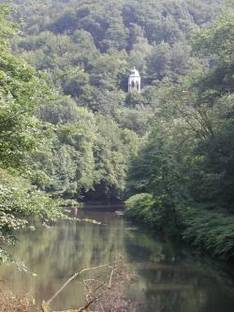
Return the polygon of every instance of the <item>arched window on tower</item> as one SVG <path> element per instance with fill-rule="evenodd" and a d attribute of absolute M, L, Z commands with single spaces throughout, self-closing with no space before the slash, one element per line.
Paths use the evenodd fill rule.
<path fill-rule="evenodd" d="M 139 90 L 139 82 L 137 80 L 136 84 L 136 88 L 138 92 Z"/>

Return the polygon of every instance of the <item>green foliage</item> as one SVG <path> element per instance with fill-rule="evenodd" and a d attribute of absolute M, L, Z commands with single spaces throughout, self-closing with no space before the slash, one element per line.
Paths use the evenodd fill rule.
<path fill-rule="evenodd" d="M 129 171 L 128 186 L 130 193 L 150 192 L 156 204 L 151 207 L 147 213 L 150 219 L 155 210 L 160 216 L 160 226 L 165 230 L 181 232 L 184 238 L 191 242 L 197 247 L 224 258 L 233 258 L 233 239 L 234 221 L 233 217 L 234 185 L 233 173 L 234 139 L 232 71 L 233 67 L 232 47 L 233 37 L 233 13 L 231 9 L 211 26 L 195 35 L 193 43 L 194 53 L 198 53 L 205 63 L 208 59 L 210 66 L 204 67 L 202 71 L 196 70 L 190 73 L 177 85 L 168 82 L 158 83 L 157 100 L 154 106 L 155 114 L 153 125 L 145 143 L 141 148 L 139 154 L 132 163 Z M 133 217 L 146 220 L 144 208 L 140 209 L 132 208 Z M 159 61 L 159 66 L 165 61 Z M 157 219 L 154 225 L 158 227 Z M 165 50 L 162 56 L 166 56 Z"/>
<path fill-rule="evenodd" d="M 21 53 L 27 61 L 38 69 L 48 73 L 55 86 L 63 93 L 72 96 L 79 106 L 85 106 L 96 112 L 113 116 L 115 111 L 126 104 L 132 107 L 146 102 L 144 95 L 139 99 L 129 99 L 125 102 L 123 92 L 127 92 L 127 78 L 130 67 L 135 66 L 140 70 L 146 85 L 162 80 L 178 82 L 181 75 L 185 75 L 196 63 L 190 53 L 190 46 L 187 40 L 192 30 L 209 23 L 217 13 L 219 8 L 219 1 L 213 1 L 211 6 L 209 0 L 192 2 L 183 0 L 175 1 L 160 0 L 156 1 L 122 0 L 117 2 L 112 0 L 104 1 L 96 0 L 89 3 L 84 0 L 78 2 L 74 0 L 65 1 L 46 0 L 41 7 L 37 1 L 24 0 L 19 2 L 14 1 L 17 12 L 16 18 L 24 20 L 24 31 L 14 46 L 17 52 Z"/>
<path fill-rule="evenodd" d="M 140 107 L 144 105 L 144 100 L 141 94 L 140 94 L 136 92 L 132 93 L 129 93 L 126 98 L 125 102 L 126 106 L 132 108 L 136 108 Z"/>
<path fill-rule="evenodd" d="M 182 74 L 183 76 L 190 71 L 193 67 L 192 60 L 190 56 L 190 49 L 188 45 L 183 42 L 179 43 L 175 43 L 172 47 L 167 43 L 163 42 L 153 48 L 152 53 L 148 56 L 148 60 L 147 64 L 148 68 L 148 73 L 153 80 L 170 80 L 176 82 Z"/>
<path fill-rule="evenodd" d="M 30 161 L 31 170 L 30 175 L 33 183 L 42 189 L 62 197 L 77 198 L 84 196 L 90 191 L 99 187 L 100 197 L 113 196 L 119 197 L 124 189 L 126 175 L 129 161 L 132 156 L 135 155 L 140 141 L 134 131 L 120 128 L 117 123 L 110 118 L 99 114 L 94 115 L 93 113 L 85 108 L 75 106 L 71 99 L 67 98 L 61 98 L 53 101 L 51 105 L 40 108 L 40 115 L 48 122 L 53 122 L 53 125 L 47 124 L 48 128 L 46 137 L 42 139 L 40 145 L 33 155 Z"/>
<path fill-rule="evenodd" d="M 152 227 L 160 226 L 160 220 L 161 216 L 160 215 L 155 208 L 156 204 L 155 200 L 152 194 L 146 193 L 141 193 L 131 196 L 126 202 L 125 200 L 126 209 L 125 214 L 127 217 L 132 219 L 138 222 L 144 223 Z"/>
<path fill-rule="evenodd" d="M 0 4 L 0 26 L 1 24 L 0 33 L 0 38 L 1 50 L 5 49 L 7 47 L 8 43 L 9 36 L 13 35 L 15 30 L 15 26 L 7 20 L 8 14 L 9 16 L 10 11 L 9 7 L 3 4 Z"/>
<path fill-rule="evenodd" d="M 142 137 L 146 133 L 148 128 L 149 128 L 149 121 L 152 116 L 152 111 L 151 107 L 145 108 L 146 107 L 139 108 L 141 107 L 133 109 L 134 108 L 121 108 L 116 111 L 114 116 L 121 128 L 125 128 L 133 131 Z"/>
<path fill-rule="evenodd" d="M 42 76 L 49 83 L 46 89 L 44 80 L 37 78 L 34 70 L 6 49 L 2 53 L 2 90 L 4 102 L 2 106 L 1 124 L 1 167 L 18 169 L 20 165 L 24 171 L 24 176 L 31 179 L 32 184 L 56 197 L 71 198 L 78 199 L 99 186 L 100 196 L 120 196 L 124 188 L 129 158 L 137 151 L 138 139 L 134 132 L 126 129 L 121 129 L 116 122 L 109 117 L 105 117 L 99 114 L 95 115 L 86 108 L 78 107 L 77 102 L 81 106 L 85 106 L 96 112 L 100 112 L 106 115 L 115 115 L 117 111 L 124 101 L 125 95 L 118 89 L 127 70 L 127 53 L 115 50 L 101 54 L 95 46 L 92 35 L 86 30 L 76 30 L 72 35 L 51 33 L 51 25 L 48 30 L 40 32 L 37 36 L 31 34 L 19 42 L 18 47 L 27 59 L 40 70 L 46 70 L 48 74 Z M 60 95 L 53 88 L 59 89 L 68 96 Z"/>
<path fill-rule="evenodd" d="M 1 170 L 0 175 L 0 235 L 11 233 L 27 225 L 30 221 L 32 222 L 36 220 L 38 221 L 49 222 L 54 221 L 62 217 L 62 213 L 59 208 L 61 202 L 52 199 L 47 195 L 35 189 L 31 186 L 29 182 L 23 179 L 12 176 L 5 172 L 6 171 Z"/>
<path fill-rule="evenodd" d="M 127 171 L 129 161 L 136 153 L 138 148 L 139 142 L 137 135 L 133 131 L 119 128 L 117 124 L 110 118 L 99 115 L 97 118 L 97 126 L 98 130 L 96 142 L 94 149 L 94 156 L 96 163 L 96 175 L 98 184 L 102 184 L 106 193 L 112 193 L 119 197 L 124 190 Z"/>
<path fill-rule="evenodd" d="M 0 77 L 1 81 L 0 90 L 0 102 L 1 106 L 0 111 L 0 136 L 1 140 L 0 145 L 0 160 L 1 166 L 18 166 L 20 162 L 24 157 L 25 153 L 32 149 L 34 142 L 34 138 L 36 134 L 36 121 L 33 115 L 33 109 L 40 95 L 38 91 L 39 82 L 34 73 L 33 69 L 11 54 L 7 47 L 4 49 L 0 49 Z"/>
<path fill-rule="evenodd" d="M 215 24 L 209 27 L 205 30 L 200 31 L 194 35 L 193 47 L 197 54 L 204 56 L 214 57 L 218 62 L 227 63 L 229 64 L 233 62 L 233 57 L 234 57 L 233 53 L 234 25 L 234 15 L 233 10 L 228 10 L 227 12 L 223 13 L 219 19 L 215 23 Z"/>
<path fill-rule="evenodd" d="M 61 202 L 50 198 L 48 195 L 36 189 L 31 185 L 29 180 L 20 177 L 20 173 L 26 173 L 27 169 L 26 161 L 38 144 L 41 133 L 42 126 L 40 121 L 36 118 L 34 113 L 36 105 L 44 99 L 44 95 L 47 91 L 43 82 L 36 75 L 34 70 L 10 51 L 8 37 L 13 32 L 12 25 L 6 20 L 7 10 L 4 6 L 0 6 L 0 39 L 1 43 L 0 54 L 0 233 L 1 245 L 6 239 L 6 235 L 12 235 L 13 232 L 24 227 L 36 219 L 46 222 L 50 222 L 62 217 L 62 213 L 59 208 Z M 4 252 L 0 247 L 0 259 L 5 261 L 6 257 Z"/>
<path fill-rule="evenodd" d="M 197 84 L 201 94 L 200 94 L 197 105 L 215 105 L 216 99 L 217 97 L 224 96 L 229 93 L 233 93 L 234 90 L 233 85 L 233 68 L 234 64 L 233 61 L 234 57 L 233 52 L 234 30 L 233 18 L 234 16 L 233 9 L 229 9 L 216 21 L 214 25 L 201 32 L 194 35 L 193 45 L 195 54 L 196 55 L 204 57 L 209 57 L 209 60 L 211 67 Z"/>
<path fill-rule="evenodd" d="M 192 243 L 192 245 L 198 248 L 202 251 L 207 251 L 211 254 L 215 256 L 222 257 L 228 259 L 232 259 L 234 256 L 234 217 L 212 212 L 206 211 L 199 209 L 194 209 L 189 208 L 180 210 L 182 223 L 184 228 L 182 235 L 184 239 Z"/>

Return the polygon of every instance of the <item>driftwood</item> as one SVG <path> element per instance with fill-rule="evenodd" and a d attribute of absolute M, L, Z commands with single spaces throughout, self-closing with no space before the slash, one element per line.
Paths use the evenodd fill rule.
<path fill-rule="evenodd" d="M 96 292 L 101 288 L 105 286 L 107 286 L 107 288 L 111 288 L 112 284 L 113 275 L 114 275 L 115 266 L 116 265 L 112 266 L 108 264 L 104 264 L 106 265 L 102 265 L 94 267 L 89 268 L 85 268 L 73 274 L 56 292 L 51 298 L 46 301 L 43 301 L 41 308 L 42 312 L 49 312 L 51 311 L 50 306 L 51 304 L 58 295 L 75 279 L 83 273 L 100 269 L 101 268 L 106 268 L 104 267 L 111 269 L 111 271 L 108 284 L 105 283 L 107 282 L 102 282 L 98 280 L 94 279 L 83 280 L 83 284 L 86 289 L 88 293 L 86 296 L 86 300 L 87 302 L 84 306 L 77 309 L 72 309 L 61 311 L 53 311 L 56 312 L 80 312 L 87 311 L 87 310 L 90 306 L 101 298 L 102 294 L 96 296 Z M 96 288 L 91 290 L 86 282 L 90 282 L 88 281 L 99 282 L 99 284 Z M 101 306 L 102 310 L 104 309 Z"/>

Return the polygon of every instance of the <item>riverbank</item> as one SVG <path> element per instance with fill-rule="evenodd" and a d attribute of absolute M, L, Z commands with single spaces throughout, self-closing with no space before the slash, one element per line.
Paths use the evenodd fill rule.
<path fill-rule="evenodd" d="M 159 203 L 156 202 L 151 194 L 143 193 L 131 197 L 126 202 L 126 216 L 131 219 L 144 224 L 151 228 L 153 230 L 160 230 L 178 237 L 188 243 L 202 254 L 208 254 L 214 257 L 217 257 L 228 262 L 234 262 L 234 216 L 202 209 L 182 206 L 180 207 L 170 208 L 160 207 Z"/>
<path fill-rule="evenodd" d="M 29 296 L 24 296 L 20 297 L 15 295 L 11 290 L 7 288 L 2 285 L 0 285 L 0 312 L 32 312 L 35 307 L 35 304 L 32 298 L 27 297 Z"/>

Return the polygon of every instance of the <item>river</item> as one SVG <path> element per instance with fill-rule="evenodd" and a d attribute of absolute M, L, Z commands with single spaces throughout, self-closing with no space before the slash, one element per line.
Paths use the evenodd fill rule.
<path fill-rule="evenodd" d="M 34 231 L 27 231 L 18 235 L 17 243 L 12 252 L 17 264 L 5 265 L 0 266 L 0 280 L 5 283 L 19 295 L 26 293 L 33 296 L 38 301 L 49 299 L 63 283 L 74 273 L 84 268 L 113 262 L 115 258 L 121 255 L 129 265 L 130 269 L 137 275 L 128 290 L 127 297 L 141 301 L 142 305 L 139 311 L 144 312 L 234 312 L 234 289 L 231 268 L 221 266 L 207 258 L 201 258 L 180 245 L 152 236 L 141 228 L 137 228 L 112 212 L 106 212 L 98 210 L 82 213 L 81 217 L 91 218 L 102 222 L 101 225 L 89 223 L 75 223 L 63 222 L 51 228 L 44 228 Z M 53 309 L 75 308 L 81 305 L 83 299 L 81 293 L 81 284 L 76 279 L 57 297 L 52 305 Z"/>

